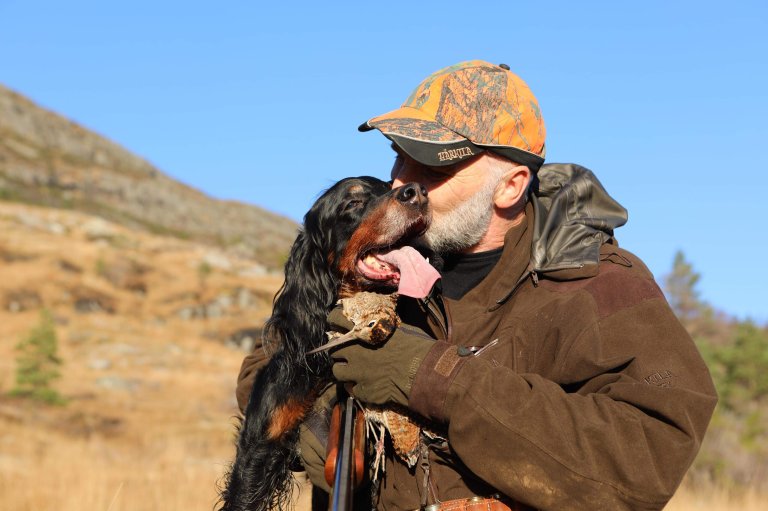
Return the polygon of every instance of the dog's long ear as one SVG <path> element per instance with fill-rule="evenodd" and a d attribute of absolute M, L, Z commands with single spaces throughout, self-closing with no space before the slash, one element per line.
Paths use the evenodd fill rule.
<path fill-rule="evenodd" d="M 305 227 L 298 235 L 291 249 L 285 268 L 285 280 L 274 301 L 272 315 L 265 325 L 265 340 L 271 353 L 281 348 L 286 351 L 288 358 L 300 364 L 304 363 L 307 352 L 319 346 L 325 340 L 326 318 L 335 301 L 338 283 L 330 268 L 329 258 L 330 250 L 328 233 L 323 233 L 309 213 L 305 219 Z"/>
<path fill-rule="evenodd" d="M 327 244 L 319 234 L 315 217 L 309 215 L 305 219 L 305 227 L 298 235 L 290 251 L 285 268 L 285 282 L 275 297 L 272 315 L 265 325 L 264 334 L 270 360 L 259 372 L 254 381 L 243 424 L 239 429 L 236 458 L 227 476 L 226 486 L 222 490 L 220 511 L 288 509 L 292 486 L 291 466 L 297 458 L 298 426 L 314 399 L 314 392 L 319 381 L 330 378 L 330 358 L 326 355 L 312 355 L 308 364 L 305 353 L 325 341 L 326 316 L 335 299 L 336 284 L 329 269 Z"/>

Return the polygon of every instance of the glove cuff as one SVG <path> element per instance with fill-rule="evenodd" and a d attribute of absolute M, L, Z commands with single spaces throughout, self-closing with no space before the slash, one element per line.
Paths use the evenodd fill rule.
<path fill-rule="evenodd" d="M 409 408 L 426 418 L 438 422 L 446 423 L 448 418 L 445 413 L 445 403 L 450 385 L 469 357 L 459 355 L 458 347 L 444 341 L 436 341 L 427 354 L 416 373 L 410 395 L 408 404 Z"/>
<path fill-rule="evenodd" d="M 331 330 L 346 333 L 354 328 L 354 323 L 343 314 L 343 306 L 337 303 L 327 316 L 327 321 Z"/>

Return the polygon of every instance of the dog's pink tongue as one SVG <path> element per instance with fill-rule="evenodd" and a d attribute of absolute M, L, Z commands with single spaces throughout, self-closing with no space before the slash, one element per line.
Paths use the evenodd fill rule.
<path fill-rule="evenodd" d="M 384 253 L 377 254 L 378 258 L 399 268 L 400 274 L 400 279 L 398 289 L 399 294 L 415 298 L 423 298 L 427 296 L 435 283 L 440 277 L 438 271 L 428 263 L 422 255 L 415 249 L 409 246 L 404 247 Z"/>

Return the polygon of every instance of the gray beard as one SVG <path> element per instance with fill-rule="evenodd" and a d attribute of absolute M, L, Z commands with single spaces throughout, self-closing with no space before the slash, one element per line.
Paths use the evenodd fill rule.
<path fill-rule="evenodd" d="M 493 197 L 497 184 L 496 180 L 490 179 L 487 184 L 453 210 L 438 218 L 433 217 L 432 224 L 422 238 L 427 246 L 439 254 L 443 254 L 460 252 L 477 244 L 485 235 L 490 224 L 493 212 Z"/>

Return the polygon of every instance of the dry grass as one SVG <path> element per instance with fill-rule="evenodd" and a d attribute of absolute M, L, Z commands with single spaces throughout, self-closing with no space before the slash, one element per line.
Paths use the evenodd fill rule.
<path fill-rule="evenodd" d="M 175 511 L 212 510 L 218 497 L 217 486 L 233 453 L 231 429 L 224 418 L 214 426 L 203 421 L 197 423 L 162 425 L 138 436 L 122 434 L 94 434 L 84 438 L 46 428 L 32 429 L 20 422 L 9 421 L 0 420 L 4 435 L 0 443 L 0 460 L 0 509 L 12 509 L 16 511 L 154 511 L 158 510 Z M 295 509 L 309 509 L 310 487 L 305 484 L 296 494 L 300 500 Z M 5 404 L 0 409 L 0 417 L 12 408 Z M 50 426 L 50 416 L 42 418 Z M 65 415 L 61 412 L 49 415 Z"/>
<path fill-rule="evenodd" d="M 106 318 L 97 315 L 74 319 L 58 329 L 63 340 L 60 352 L 65 361 L 62 381 L 57 385 L 70 402 L 64 407 L 48 407 L 0 398 L 0 509 L 39 511 L 98 510 L 120 511 L 167 510 L 212 510 L 216 497 L 216 484 L 234 454 L 235 380 L 243 353 L 197 337 L 190 327 L 180 323 L 169 329 L 125 323 L 118 318 Z M 1 368 L 13 369 L 11 343 L 0 345 Z M 24 322 L 7 321 L 0 331 L 0 338 L 18 339 L 19 334 L 3 336 L 1 331 L 15 325 L 20 332 Z M 67 338 L 81 331 L 98 332 L 85 340 L 67 343 Z M 0 371 L 0 391 L 9 389 L 12 380 L 10 372 Z M 106 369 L 89 365 L 95 360 L 107 360 L 111 365 Z M 34 322 L 36 315 L 17 315 L 12 319 Z"/>
<path fill-rule="evenodd" d="M 673 498 L 665 509 L 669 511 L 762 511 L 768 508 L 768 495 L 763 495 L 753 492 L 748 492 L 740 494 L 733 494 L 720 490 L 701 490 L 696 492 L 687 488 L 682 488 Z"/>
<path fill-rule="evenodd" d="M 155 432 L 131 438 L 96 435 L 86 438 L 75 438 L 53 431 L 30 430 L 22 424 L 0 423 L 3 427 L 2 452 L 12 443 L 22 463 L 9 463 L 7 455 L 0 454 L 0 508 L 18 511 L 97 511 L 211 510 L 217 497 L 215 483 L 222 475 L 231 452 L 231 430 L 225 425 L 210 426 L 204 424 L 159 428 Z M 665 509 L 672 511 L 763 511 L 768 501 L 765 497 L 752 493 L 737 497 L 721 492 L 704 491 L 697 493 L 682 488 Z M 308 497 L 309 491 L 303 491 L 301 496 Z"/>
<path fill-rule="evenodd" d="M 133 341 L 113 331 L 109 341 L 85 346 L 68 346 L 63 351 L 67 362 L 61 388 L 70 401 L 64 408 L 46 407 L 5 399 L 0 402 L 0 509 L 39 511 L 100 510 L 118 511 L 169 510 L 211 510 L 217 497 L 216 484 L 234 453 L 234 382 L 243 353 L 192 338 L 186 342 L 151 339 L 145 345 L 140 334 Z M 87 368 L 88 352 L 110 359 L 113 365 L 107 370 Z M 136 384 L 135 388 L 127 389 L 99 384 L 105 378 Z M 104 351 L 105 347 L 117 345 L 123 350 Z"/>
<path fill-rule="evenodd" d="M 95 437 L 87 439 L 74 439 L 55 434 L 43 436 L 23 428 L 15 428 L 4 432 L 4 437 L 11 436 L 15 444 L 23 446 L 20 458 L 23 462 L 10 467 L 4 466 L 0 474 L 0 508 L 35 511 L 52 510 L 62 511 L 89 510 L 129 511 L 172 510 L 211 510 L 216 498 L 215 482 L 221 477 L 229 450 L 228 435 L 221 431 L 205 431 L 169 432 L 163 437 L 148 436 L 129 442 L 124 440 Z"/>

